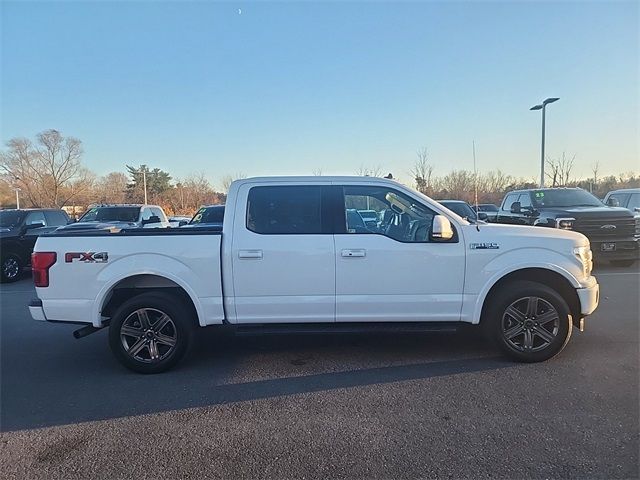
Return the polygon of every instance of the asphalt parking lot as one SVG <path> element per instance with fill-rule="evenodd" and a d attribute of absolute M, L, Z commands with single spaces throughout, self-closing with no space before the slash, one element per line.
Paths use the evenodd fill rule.
<path fill-rule="evenodd" d="M 169 373 L 147 377 L 126 371 L 111 356 L 104 331 L 77 341 L 70 336 L 75 327 L 31 321 L 26 305 L 34 294 L 30 279 L 0 287 L 1 315 L 1 429 L 0 469 L 3 478 L 284 478 L 417 478 L 638 478 L 639 474 L 639 309 L 640 273 L 637 266 L 632 269 L 603 268 L 596 272 L 601 285 L 601 308 L 588 320 L 586 333 L 576 332 L 561 356 L 542 364 L 516 364 L 505 360 L 475 336 L 464 334 L 234 337 L 203 329 L 191 356 Z"/>

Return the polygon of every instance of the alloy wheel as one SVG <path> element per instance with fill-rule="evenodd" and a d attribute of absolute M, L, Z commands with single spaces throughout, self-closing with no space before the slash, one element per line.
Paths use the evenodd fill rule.
<path fill-rule="evenodd" d="M 141 308 L 129 314 L 122 324 L 120 331 L 120 339 L 125 352 L 136 361 L 147 363 L 156 363 L 168 357 L 174 350 L 178 340 L 176 327 L 172 319 L 165 313 L 159 310 L 151 308 Z"/>
<path fill-rule="evenodd" d="M 502 318 L 502 331 L 503 337 L 508 346 L 516 351 L 528 353 L 541 351 L 548 347 L 551 343 L 555 341 L 559 331 L 560 323 L 560 317 L 555 307 L 545 299 L 533 295 L 516 300 L 507 307 Z"/>

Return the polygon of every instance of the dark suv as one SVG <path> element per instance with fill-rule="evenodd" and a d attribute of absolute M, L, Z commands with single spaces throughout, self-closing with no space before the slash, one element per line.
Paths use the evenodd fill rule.
<path fill-rule="evenodd" d="M 53 209 L 31 209 L 13 210 L 0 210 L 0 281 L 5 282 L 13 282 L 20 278 L 23 267 L 30 265 L 30 259 L 37 237 L 42 234 L 50 232 L 70 222 L 68 215 L 63 210 Z"/>
<path fill-rule="evenodd" d="M 636 219 L 628 209 L 607 206 L 589 192 L 579 188 L 551 188 L 550 189 L 522 190 L 510 192 L 505 197 L 497 216 L 498 223 L 544 226 L 577 231 L 589 238 L 595 260 L 606 260 L 617 266 L 631 266 L 639 256 L 640 226 L 640 218 Z"/>

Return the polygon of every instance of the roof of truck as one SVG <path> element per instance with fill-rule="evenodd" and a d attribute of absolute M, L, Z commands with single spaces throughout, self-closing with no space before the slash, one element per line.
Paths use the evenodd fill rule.
<path fill-rule="evenodd" d="M 382 183 L 391 183 L 398 184 L 397 180 L 379 177 L 359 176 L 321 176 L 281 176 L 253 177 L 237 180 L 233 183 L 254 183 L 258 182 L 263 183 L 290 182 L 320 183 L 335 182 L 353 182 Z"/>

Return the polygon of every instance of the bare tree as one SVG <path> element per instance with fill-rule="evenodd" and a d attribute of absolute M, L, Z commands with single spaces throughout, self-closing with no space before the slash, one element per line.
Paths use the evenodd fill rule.
<path fill-rule="evenodd" d="M 592 166 L 591 170 L 593 174 L 593 183 L 597 188 L 598 183 L 600 167 L 600 162 L 596 161 Z"/>
<path fill-rule="evenodd" d="M 228 174 L 222 177 L 221 182 L 222 191 L 226 194 L 228 191 L 232 182 L 236 180 L 241 179 L 247 178 L 247 176 L 243 173 L 236 173 L 234 174 Z"/>
<path fill-rule="evenodd" d="M 356 172 L 356 175 L 361 176 L 377 177 L 381 177 L 382 175 L 382 169 L 380 166 L 372 167 L 373 168 L 368 167 L 360 166 Z"/>
<path fill-rule="evenodd" d="M 417 158 L 410 173 L 415 182 L 416 189 L 422 193 L 430 196 L 433 192 L 432 185 L 432 179 L 434 167 L 429 162 L 427 148 L 425 146 L 417 151 Z"/>
<path fill-rule="evenodd" d="M 126 174 L 122 172 L 112 172 L 100 178 L 96 183 L 93 196 L 94 202 L 105 203 L 123 203 L 126 201 L 127 193 L 127 187 L 129 180 Z"/>
<path fill-rule="evenodd" d="M 571 182 L 571 174 L 574 164 L 576 155 L 575 154 L 570 158 L 567 157 L 565 152 L 563 152 L 562 156 L 556 159 L 548 158 L 546 163 L 550 172 L 546 172 L 546 176 L 552 181 L 552 187 L 565 186 Z"/>
<path fill-rule="evenodd" d="M 75 196 L 90 187 L 91 176 L 87 170 L 81 167 L 82 146 L 81 141 L 73 137 L 63 137 L 58 130 L 47 130 L 38 134 L 36 145 L 24 138 L 13 138 L 7 143 L 8 149 L 0 155 L 0 167 L 6 180 L 15 187 L 20 189 L 33 206 L 60 206 L 69 201 Z M 70 187 L 75 184 L 75 188 Z"/>

